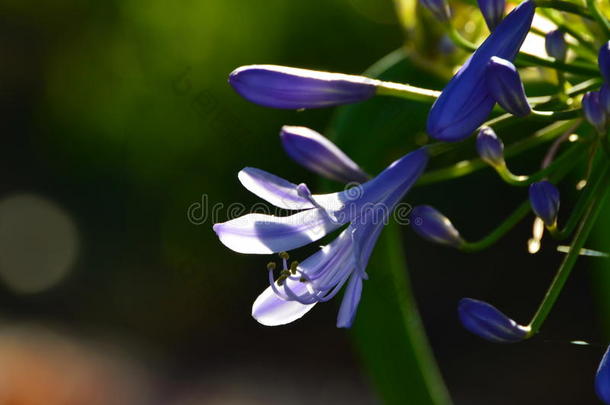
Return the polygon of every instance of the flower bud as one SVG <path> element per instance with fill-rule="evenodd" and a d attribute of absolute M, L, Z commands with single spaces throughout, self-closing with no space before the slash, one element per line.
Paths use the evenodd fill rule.
<path fill-rule="evenodd" d="M 359 76 L 348 75 L 272 65 L 251 65 L 241 67 L 233 71 L 229 77 L 229 82 L 236 92 L 249 101 L 267 107 L 286 109 L 319 108 L 363 101 L 371 97 L 375 94 L 378 81 Z"/>
<path fill-rule="evenodd" d="M 503 142 L 496 135 L 492 128 L 488 127 L 483 127 L 478 134 L 476 142 L 476 148 L 481 159 L 493 167 L 501 166 L 505 164 L 503 152 L 504 148 Z"/>
<path fill-rule="evenodd" d="M 412 227 L 416 233 L 425 239 L 436 243 L 448 245 L 454 247 L 460 247 L 464 242 L 459 233 L 448 218 L 434 208 L 428 205 L 423 205 L 414 207 L 410 216 Z"/>
<path fill-rule="evenodd" d="M 535 3 L 531 0 L 526 0 L 510 12 L 482 44 L 463 65 L 444 89 L 433 105 L 428 115 L 426 127 L 428 133 L 432 138 L 443 141 L 453 142 L 462 140 L 471 135 L 487 118 L 491 112 L 495 103 L 485 83 L 485 71 L 489 60 L 493 55 L 509 60 L 513 60 L 520 48 L 530 28 L 535 10 Z"/>
<path fill-rule="evenodd" d="M 610 404 L 610 346 L 608 348 L 603 356 L 596 373 L 595 382 L 595 390 L 598 397 L 606 404 Z"/>
<path fill-rule="evenodd" d="M 469 298 L 462 298 L 458 305 L 458 315 L 463 326 L 472 333 L 482 338 L 495 343 L 514 343 L 524 340 L 529 332 L 529 328 L 520 325 L 493 306 L 485 302 Z"/>
<path fill-rule="evenodd" d="M 605 131 L 606 121 L 607 118 L 605 110 L 601 103 L 600 96 L 599 92 L 594 91 L 592 92 L 588 92 L 583 96 L 582 101 L 582 106 L 585 117 L 590 124 L 595 127 L 597 131 L 601 133 Z"/>
<path fill-rule="evenodd" d="M 545 39 L 545 48 L 548 55 L 558 60 L 563 61 L 566 59 L 567 49 L 567 45 L 564 37 L 564 33 L 558 29 L 550 32 L 546 34 Z"/>
<path fill-rule="evenodd" d="M 446 0 L 420 0 L 420 3 L 433 14 L 435 18 L 442 22 L 445 22 L 449 20 L 451 16 L 449 5 Z"/>
<path fill-rule="evenodd" d="M 598 58 L 598 62 L 600 73 L 607 83 L 610 83 L 610 40 L 601 46 L 599 51 Z"/>
<path fill-rule="evenodd" d="M 606 118 L 607 120 L 610 115 L 610 84 L 606 83 L 604 83 L 601 88 L 599 92 L 599 101 L 601 106 L 605 112 L 606 114 Z"/>
<path fill-rule="evenodd" d="M 504 15 L 505 5 L 505 0 L 478 0 L 478 4 L 490 32 L 492 32 L 496 27 L 502 20 Z"/>
<path fill-rule="evenodd" d="M 281 141 L 286 152 L 293 160 L 309 170 L 322 176 L 329 179 L 345 183 L 354 182 L 366 182 L 369 178 L 367 174 L 362 171 L 358 165 L 354 162 L 334 144 L 326 138 L 317 132 L 306 127 L 290 126 L 284 126 L 280 133 Z"/>
<path fill-rule="evenodd" d="M 536 216 L 542 219 L 546 226 L 553 226 L 556 222 L 558 214 L 560 202 L 560 194 L 557 188 L 551 183 L 545 180 L 531 184 L 529 188 L 529 196 L 530 204 Z"/>
<path fill-rule="evenodd" d="M 489 60 L 485 74 L 487 87 L 493 98 L 507 111 L 516 116 L 522 117 L 530 114 L 531 108 L 526 97 L 524 88 L 518 72 L 516 68 L 510 61 L 494 56 Z"/>

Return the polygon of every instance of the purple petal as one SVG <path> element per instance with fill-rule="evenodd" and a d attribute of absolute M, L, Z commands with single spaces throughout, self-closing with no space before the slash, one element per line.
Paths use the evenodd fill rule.
<path fill-rule="evenodd" d="M 213 228 L 222 243 L 229 248 L 239 253 L 262 254 L 268 254 L 291 250 L 310 243 L 321 238 L 342 225 L 332 221 L 324 210 L 316 208 L 299 212 L 289 216 L 280 217 L 262 214 L 250 214 L 222 223 L 215 224 Z"/>
<path fill-rule="evenodd" d="M 362 293 L 362 279 L 359 274 L 353 273 L 346 288 L 342 302 L 339 311 L 337 319 L 337 327 L 342 328 L 348 328 L 352 325 Z"/>
<path fill-rule="evenodd" d="M 458 141 L 467 137 L 481 125 L 492 111 L 495 101 L 487 89 L 484 75 L 487 63 L 492 56 L 497 56 L 512 61 L 518 52 L 529 30 L 535 11 L 535 3 L 531 0 L 527 0 L 514 9 L 498 26 L 460 69 L 445 88 L 430 110 L 427 122 L 427 131 L 433 138 L 444 141 Z"/>
<path fill-rule="evenodd" d="M 378 81 L 359 76 L 325 72 L 273 65 L 250 65 L 241 67 L 232 72 L 229 77 L 229 82 L 240 95 L 251 102 L 268 107 L 286 109 L 319 108 L 356 102 L 366 100 L 375 94 Z"/>
<path fill-rule="evenodd" d="M 610 404 L 610 346 L 604 354 L 602 359 L 597 370 L 595 380 L 595 388 L 597 396 L 606 404 Z"/>
<path fill-rule="evenodd" d="M 526 338 L 529 332 L 529 328 L 520 325 L 493 306 L 485 302 L 469 298 L 464 298 L 459 302 L 458 309 L 458 315 L 464 327 L 472 333 L 494 343 L 513 343 L 521 341 Z"/>
<path fill-rule="evenodd" d="M 312 208 L 314 207 L 310 201 L 298 195 L 297 189 L 296 185 L 270 173 L 256 168 L 246 167 L 239 172 L 238 177 L 243 186 L 251 192 L 259 197 L 280 208 L 292 210 L 298 210 Z"/>
<path fill-rule="evenodd" d="M 522 117 L 531 113 L 531 108 L 527 100 L 523 84 L 516 68 L 510 61 L 494 56 L 489 60 L 486 71 L 486 79 L 487 89 L 502 108 L 514 115 Z"/>
<path fill-rule="evenodd" d="M 367 182 L 368 176 L 360 169 L 358 165 L 354 162 L 333 143 L 317 132 L 305 127 L 291 126 L 284 126 L 281 131 L 280 135 L 285 150 L 290 157 L 295 161 L 311 171 L 329 179 L 345 183 L 354 182 Z"/>

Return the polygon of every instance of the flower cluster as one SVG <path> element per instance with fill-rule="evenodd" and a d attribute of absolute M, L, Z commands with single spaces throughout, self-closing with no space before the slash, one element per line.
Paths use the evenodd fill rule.
<path fill-rule="evenodd" d="M 586 242 L 609 187 L 610 147 L 607 134 L 610 121 L 610 40 L 600 45 L 555 18 L 556 28 L 543 34 L 547 56 L 519 52 L 530 30 L 537 7 L 548 7 L 596 21 L 601 30 L 610 36 L 610 24 L 591 1 L 588 8 L 561 1 L 526 0 L 506 14 L 505 0 L 478 0 L 478 4 L 490 33 L 478 47 L 463 37 L 452 24 L 451 10 L 446 0 L 421 0 L 421 4 L 445 27 L 457 46 L 472 52 L 441 92 L 366 77 L 270 65 L 241 66 L 229 75 L 229 84 L 245 99 L 267 107 L 287 109 L 320 108 L 364 101 L 375 96 L 391 96 L 431 103 L 425 131 L 434 141 L 401 157 L 373 178 L 328 139 L 307 127 L 284 126 L 279 136 L 287 154 L 306 169 L 335 182 L 359 185 L 331 194 L 312 194 L 307 185 L 293 183 L 259 169 L 245 168 L 237 176 L 246 189 L 276 206 L 292 212 L 282 217 L 254 213 L 213 226 L 222 244 L 239 253 L 280 255 L 282 268 L 276 278 L 276 263 L 268 264 L 269 287 L 255 300 L 251 315 L 263 325 L 282 325 L 300 318 L 317 303 L 327 301 L 344 289 L 336 326 L 351 327 L 359 304 L 369 258 L 391 211 L 424 173 L 429 158 L 447 152 L 476 132 L 476 158 L 459 162 L 460 170 L 440 169 L 429 178 L 448 180 L 489 165 L 509 186 L 529 186 L 529 199 L 481 241 L 467 241 L 447 217 L 430 205 L 415 206 L 411 214 L 413 230 L 425 239 L 470 253 L 490 246 L 532 211 L 535 215 L 534 234 L 529 244 L 531 253 L 536 253 L 545 229 L 555 239 L 573 238 L 565 258 L 531 322 L 522 326 L 487 302 L 464 297 L 458 304 L 458 317 L 467 330 L 491 342 L 514 343 L 535 337 L 552 308 Z M 585 176 L 575 185 L 580 197 L 562 228 L 559 219 L 560 195 L 557 185 L 572 169 L 585 167 Z M 552 95 L 527 97 L 522 65 L 554 69 L 556 81 Z M 507 162 L 510 157 L 551 141 L 539 171 L 528 175 L 513 175 Z M 531 120 L 540 126 L 534 134 L 526 134 L 506 146 L 495 132 L 520 120 Z M 302 262 L 289 263 L 289 251 L 319 240 L 336 231 L 338 236 Z M 597 373 L 596 392 L 603 401 L 610 403 L 610 357 L 606 352 Z"/>

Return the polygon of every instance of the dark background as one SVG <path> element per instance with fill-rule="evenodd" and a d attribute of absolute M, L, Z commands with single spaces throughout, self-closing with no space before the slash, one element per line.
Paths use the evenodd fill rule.
<path fill-rule="evenodd" d="M 229 203 L 253 204 L 258 201 L 238 184 L 236 173 L 244 166 L 259 167 L 294 181 L 316 184 L 317 180 L 288 159 L 277 142 L 279 129 L 283 124 L 305 125 L 323 132 L 333 116 L 333 110 L 296 112 L 265 109 L 240 99 L 227 84 L 228 73 L 242 64 L 270 63 L 357 74 L 404 42 L 404 36 L 391 1 L 331 0 L 252 2 L 134 0 L 95 2 L 68 0 L 38 2 L 0 1 L 1 198 L 0 205 L 0 374 L 13 374 L 0 389 L 0 403 L 89 403 L 93 400 L 63 402 L 57 392 L 73 374 L 65 369 L 78 360 L 74 376 L 101 366 L 122 369 L 128 377 L 113 372 L 87 382 L 102 387 L 95 403 L 224 404 L 367 404 L 379 402 L 351 347 L 348 332 L 334 328 L 338 301 L 319 306 L 295 324 L 274 328 L 262 327 L 249 316 L 252 302 L 267 285 L 265 266 L 270 257 L 238 255 L 219 244 L 212 230 L 212 207 L 222 204 L 217 221 L 226 220 Z M 462 296 L 488 300 L 523 324 L 531 317 L 561 258 L 551 243 L 533 257 L 525 249 L 533 218 L 529 217 L 495 247 L 472 256 L 422 242 L 406 228 L 405 245 L 417 300 L 439 365 L 456 404 L 594 404 L 593 375 L 605 346 L 602 324 L 593 291 L 591 274 L 603 275 L 603 269 L 593 270 L 590 259 L 581 260 L 540 336 L 521 345 L 491 345 L 463 331 L 456 317 L 456 303 Z M 487 232 L 527 196 L 504 185 L 487 169 L 480 173 L 447 184 L 423 187 L 408 195 L 408 203 L 432 203 L 448 215 L 467 238 L 475 239 Z M 46 363 L 51 371 L 45 377 L 19 378 L 20 373 L 32 374 Z M 592 346 L 570 345 L 570 340 L 587 340 Z M 530 168 L 539 155 L 517 168 Z M 384 139 L 370 139 L 371 144 L 383 145 Z M 54 270 L 59 276 L 41 283 Z M 1 402 L 4 395 L 15 402 Z"/>

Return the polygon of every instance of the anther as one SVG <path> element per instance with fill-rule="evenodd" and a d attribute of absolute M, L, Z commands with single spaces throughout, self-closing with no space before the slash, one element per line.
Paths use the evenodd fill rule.
<path fill-rule="evenodd" d="M 288 260 L 289 258 L 289 254 L 286 252 L 284 251 L 279 253 L 279 257 L 285 260 Z"/>
<path fill-rule="evenodd" d="M 267 265 L 267 270 L 272 271 L 274 271 L 276 268 L 276 263 L 274 262 L 269 262 Z"/>
<path fill-rule="evenodd" d="M 297 271 L 298 261 L 292 261 L 290 265 L 290 271 L 293 275 L 296 274 Z"/>

